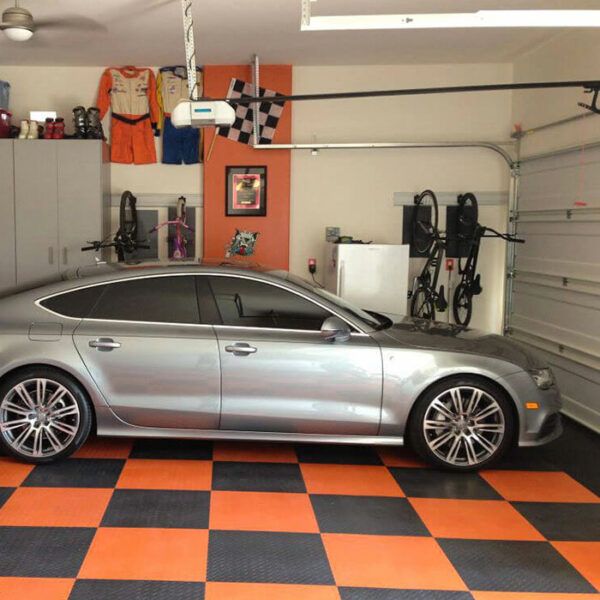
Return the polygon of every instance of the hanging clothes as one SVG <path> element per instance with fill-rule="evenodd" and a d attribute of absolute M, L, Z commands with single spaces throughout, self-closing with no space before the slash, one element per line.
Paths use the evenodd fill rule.
<path fill-rule="evenodd" d="M 200 151 L 203 138 L 203 131 L 191 127 L 175 128 L 171 122 L 171 112 L 179 101 L 183 99 L 189 99 L 189 88 L 187 80 L 187 70 L 185 66 L 168 66 L 160 68 L 157 81 L 158 101 L 161 110 L 163 134 L 163 146 L 162 163 L 167 164 L 192 164 L 200 162 Z M 196 67 L 197 94 L 200 98 L 203 93 L 203 76 L 201 67 Z"/>
<path fill-rule="evenodd" d="M 106 69 L 101 78 L 97 102 L 101 119 L 111 108 L 111 161 L 118 163 L 150 164 L 156 162 L 156 155 L 153 130 L 158 136 L 159 107 L 157 101 L 155 76 L 151 69 L 128 66 L 120 68 L 112 67 Z"/>
<path fill-rule="evenodd" d="M 10 85 L 8 82 L 0 80 L 0 109 L 7 111 L 9 110 L 9 99 Z"/>

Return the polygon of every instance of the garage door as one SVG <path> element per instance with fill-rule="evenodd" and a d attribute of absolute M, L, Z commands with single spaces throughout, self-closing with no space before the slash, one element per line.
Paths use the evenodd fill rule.
<path fill-rule="evenodd" d="M 525 160 L 522 165 L 517 220 L 517 232 L 527 243 L 516 245 L 515 276 L 513 284 L 512 309 L 508 321 L 508 334 L 544 351 L 556 375 L 565 400 L 564 412 L 600 432 L 600 146 L 536 159 Z"/>

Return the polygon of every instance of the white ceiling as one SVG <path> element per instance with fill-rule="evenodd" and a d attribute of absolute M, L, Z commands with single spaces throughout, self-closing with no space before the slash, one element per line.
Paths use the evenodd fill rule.
<path fill-rule="evenodd" d="M 227 64 L 246 63 L 255 52 L 264 64 L 272 63 L 301 65 L 506 62 L 564 32 L 560 29 L 518 29 L 381 31 L 300 32 L 300 0 L 194 0 L 196 55 L 198 64 Z M 98 23 L 98 30 L 56 29 L 38 30 L 31 41 L 23 43 L 11 42 L 0 34 L 0 65 L 39 65 L 180 64 L 184 58 L 180 0 L 21 0 L 21 5 L 27 8 L 39 19 L 81 16 Z M 482 9 L 599 9 L 599 0 L 319 0 L 313 5 L 313 14 L 340 14 L 446 12 L 467 12 Z M 0 0 L 0 11 L 11 5 L 12 0 Z"/>

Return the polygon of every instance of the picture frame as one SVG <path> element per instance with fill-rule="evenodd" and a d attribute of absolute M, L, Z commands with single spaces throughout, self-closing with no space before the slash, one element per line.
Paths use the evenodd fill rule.
<path fill-rule="evenodd" d="M 226 166 L 226 201 L 225 212 L 226 216 L 266 216 L 267 184 L 267 166 Z"/>

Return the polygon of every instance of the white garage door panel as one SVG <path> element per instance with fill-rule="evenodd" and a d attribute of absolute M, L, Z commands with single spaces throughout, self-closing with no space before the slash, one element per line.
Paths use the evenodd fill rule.
<path fill-rule="evenodd" d="M 572 152 L 566 155 L 525 163 L 522 172 L 523 176 L 520 183 L 519 211 L 536 210 L 542 208 L 550 210 L 554 209 L 573 208 L 575 200 L 598 205 L 597 200 L 600 194 L 600 152 L 596 149 L 585 150 L 583 155 L 579 152 Z M 583 174 L 580 165 L 585 164 Z"/>
<path fill-rule="evenodd" d="M 524 162 L 521 171 L 518 207 L 517 232 L 527 243 L 515 247 L 515 279 L 512 292 L 512 309 L 509 318 L 508 334 L 541 350 L 555 371 L 565 402 L 565 412 L 600 432 L 600 148 L 588 148 L 583 155 L 578 151 Z"/>

